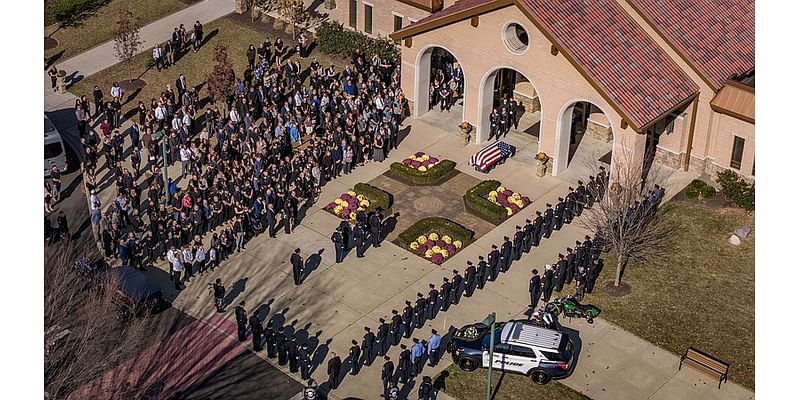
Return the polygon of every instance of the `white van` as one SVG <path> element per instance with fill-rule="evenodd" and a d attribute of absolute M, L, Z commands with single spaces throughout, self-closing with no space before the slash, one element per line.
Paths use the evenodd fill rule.
<path fill-rule="evenodd" d="M 44 121 L 44 177 L 50 177 L 51 165 L 54 163 L 62 173 L 66 170 L 66 157 L 64 145 L 60 134 L 58 131 L 46 115 L 45 114 Z"/>

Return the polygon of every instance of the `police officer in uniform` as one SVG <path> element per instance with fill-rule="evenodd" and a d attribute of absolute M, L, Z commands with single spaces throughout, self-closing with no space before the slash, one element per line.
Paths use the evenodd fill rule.
<path fill-rule="evenodd" d="M 582 181 L 578 179 L 578 185 L 575 191 L 576 195 L 577 211 L 575 215 L 579 217 L 582 213 L 584 209 L 587 205 L 587 196 L 586 189 Z"/>
<path fill-rule="evenodd" d="M 405 383 L 409 381 L 412 373 L 411 357 L 411 353 L 405 344 L 401 344 L 401 352 L 399 355 L 398 363 L 397 367 L 400 374 L 399 379 L 401 383 Z"/>
<path fill-rule="evenodd" d="M 543 299 L 545 303 L 549 302 L 552 295 L 553 287 L 553 273 L 552 266 L 548 263 L 545 267 L 544 277 L 542 281 L 542 289 Z"/>
<path fill-rule="evenodd" d="M 452 285 L 447 277 L 443 277 L 443 284 L 442 282 L 439 298 L 441 301 L 441 310 L 445 312 L 449 310 L 449 307 L 452 303 Z"/>
<path fill-rule="evenodd" d="M 541 293 L 541 287 L 542 283 L 537 269 L 533 269 L 532 272 L 533 275 L 529 282 L 529 289 L 531 304 L 530 302 L 531 312 L 531 316 L 535 312 Z"/>
<path fill-rule="evenodd" d="M 424 297 L 422 293 L 417 293 L 417 298 L 414 309 L 415 315 L 415 328 L 420 329 L 426 320 L 428 304 L 428 300 Z"/>
<path fill-rule="evenodd" d="M 252 333 L 253 350 L 257 352 L 262 350 L 261 344 L 263 331 L 262 323 L 255 311 L 254 311 L 252 315 L 249 320 L 250 325 L 250 329 Z"/>
<path fill-rule="evenodd" d="M 284 333 L 283 327 L 279 327 L 277 332 L 275 336 L 276 348 L 278 355 L 278 363 L 281 367 L 287 364 L 288 360 L 287 337 Z"/>
<path fill-rule="evenodd" d="M 440 309 L 440 307 L 438 303 L 440 294 L 433 283 L 429 283 L 429 287 L 431 290 L 429 291 L 427 307 L 428 311 L 428 315 L 427 319 L 434 320 Z"/>
<path fill-rule="evenodd" d="M 490 131 L 489 140 L 491 140 L 496 136 L 499 140 L 500 132 L 500 116 L 496 108 L 491 111 L 493 112 L 489 115 L 490 125 Z"/>
<path fill-rule="evenodd" d="M 576 195 L 574 191 L 574 188 L 570 186 L 569 191 L 565 198 L 566 202 L 564 223 L 570 224 L 574 218 L 576 213 L 577 207 L 577 202 Z"/>
<path fill-rule="evenodd" d="M 352 345 L 350 349 L 349 356 L 351 363 L 351 368 L 350 375 L 357 375 L 359 371 L 361 364 L 360 360 L 361 352 L 361 348 L 356 340 L 352 340 Z"/>
<path fill-rule="evenodd" d="M 533 227 L 532 244 L 534 247 L 538 247 L 543 234 L 543 228 L 544 220 L 541 211 L 535 211 L 536 216 L 533 223 Z"/>
<path fill-rule="evenodd" d="M 582 244 L 584 248 L 585 252 L 584 257 L 584 261 L 583 263 L 584 267 L 588 269 L 591 264 L 591 256 L 594 250 L 594 247 L 591 238 L 587 235 L 586 235 Z"/>
<path fill-rule="evenodd" d="M 531 249 L 532 245 L 533 227 L 532 221 L 530 219 L 526 219 L 526 222 L 523 228 L 523 249 L 525 253 L 529 253 Z"/>
<path fill-rule="evenodd" d="M 341 369 L 341 360 L 335 352 L 332 352 L 332 357 L 329 361 L 327 371 L 329 378 L 330 386 L 332 390 L 338 388 L 340 381 L 339 377 Z"/>
<path fill-rule="evenodd" d="M 401 341 L 402 335 L 403 323 L 403 319 L 400 315 L 398 311 L 393 309 L 392 312 L 392 316 L 390 326 L 390 330 L 389 334 L 391 339 L 390 345 L 397 345 Z"/>
<path fill-rule="evenodd" d="M 294 373 L 298 372 L 298 365 L 299 357 L 298 355 L 299 351 L 297 342 L 292 338 L 286 342 L 286 346 L 288 358 L 290 372 Z"/>
<path fill-rule="evenodd" d="M 509 238 L 505 235 L 503 244 L 501 245 L 500 254 L 501 255 L 500 270 L 502 272 L 506 272 L 510 268 L 512 260 L 512 244 Z"/>
<path fill-rule="evenodd" d="M 477 286 L 479 289 L 483 289 L 486 283 L 490 273 L 488 265 L 486 261 L 483 256 L 478 256 L 478 260 L 479 260 L 478 264 L 476 280 L 477 282 Z"/>
<path fill-rule="evenodd" d="M 381 224 L 382 224 L 381 218 L 379 217 L 377 213 L 373 213 L 369 218 L 370 237 L 372 242 L 372 247 L 380 247 Z"/>
<path fill-rule="evenodd" d="M 379 318 L 380 325 L 379 326 L 377 332 L 376 344 L 377 348 L 377 356 L 383 356 L 387 350 L 390 342 L 389 333 L 389 325 L 384 318 Z"/>
<path fill-rule="evenodd" d="M 587 184 L 587 208 L 591 209 L 594 203 L 597 199 L 598 192 L 599 192 L 598 188 L 598 184 L 594 176 L 589 175 L 589 180 Z"/>
<path fill-rule="evenodd" d="M 300 254 L 300 250 L 298 247 L 293 253 L 290 258 L 291 263 L 293 271 L 293 276 L 295 285 L 300 285 L 301 283 L 303 268 L 303 260 Z"/>
<path fill-rule="evenodd" d="M 303 344 L 300 348 L 298 352 L 298 359 L 300 367 L 301 379 L 305 380 L 310 378 L 310 374 L 311 362 L 310 356 L 307 345 Z"/>
<path fill-rule="evenodd" d="M 245 305 L 245 301 L 240 301 L 238 306 L 235 309 L 235 314 L 237 325 L 238 342 L 243 342 L 246 340 L 247 326 L 247 315 L 246 311 L 244 307 Z"/>
<path fill-rule="evenodd" d="M 576 241 L 575 244 L 575 250 L 576 268 L 584 266 L 585 255 L 586 253 L 586 249 L 580 241 Z"/>
<path fill-rule="evenodd" d="M 344 257 L 345 248 L 344 244 L 344 240 L 340 226 L 334 232 L 331 237 L 331 239 L 333 242 L 335 250 L 336 263 L 340 263 L 343 261 Z"/>
<path fill-rule="evenodd" d="M 413 307 L 410 301 L 406 300 L 405 302 L 406 306 L 404 307 L 402 316 L 403 324 L 403 335 L 405 338 L 409 338 L 415 324 L 415 312 Z"/>
<path fill-rule="evenodd" d="M 464 291 L 464 280 L 459 271 L 454 269 L 453 271 L 452 284 L 452 294 L 451 298 L 452 300 L 452 304 L 458 304 Z"/>
<path fill-rule="evenodd" d="M 499 272 L 500 258 L 500 251 L 498 250 L 496 245 L 492 244 L 491 249 L 492 249 L 488 255 L 489 268 L 488 273 L 489 271 L 489 281 L 495 281 Z"/>
<path fill-rule="evenodd" d="M 554 212 L 553 221 L 554 219 L 554 229 L 558 231 L 562 228 L 564 220 L 564 215 L 565 203 L 563 198 L 559 196 L 558 202 L 555 207 Z"/>
<path fill-rule="evenodd" d="M 383 385 L 384 394 L 384 398 L 386 398 L 388 390 L 390 386 L 393 382 L 394 372 L 394 365 L 389 356 L 384 356 L 385 361 L 382 367 L 381 374 L 381 378 Z"/>
<path fill-rule="evenodd" d="M 371 331 L 369 327 L 365 327 L 364 329 L 366 332 L 363 337 L 362 344 L 362 350 L 366 366 L 371 366 L 373 360 L 375 340 L 375 335 Z"/>
<path fill-rule="evenodd" d="M 344 249 L 346 251 L 350 249 L 351 233 L 351 229 L 350 224 L 346 221 L 341 221 L 339 227 L 339 232 L 342 234 Z"/>
<path fill-rule="evenodd" d="M 551 204 L 547 202 L 546 207 L 547 207 L 544 213 L 544 233 L 543 237 L 548 239 L 551 235 L 553 230 L 553 214 L 554 212 Z"/>
<path fill-rule="evenodd" d="M 500 117 L 500 133 L 505 137 L 509 131 L 510 125 L 509 115 L 508 110 L 504 107 L 501 108 Z M 498 138 L 499 140 L 499 136 L 498 134 Z"/>
<path fill-rule="evenodd" d="M 467 261 L 467 266 L 464 273 L 465 291 L 465 297 L 472 297 L 477 285 L 477 272 L 475 267 L 471 261 Z"/>
<path fill-rule="evenodd" d="M 513 239 L 513 260 L 516 261 L 520 260 L 523 252 L 524 246 L 523 240 L 524 238 L 524 234 L 520 226 L 516 226 L 516 230 Z"/>
<path fill-rule="evenodd" d="M 564 255 L 560 253 L 558 256 L 558 260 L 555 265 L 555 276 L 556 280 L 555 289 L 556 291 L 561 292 L 563 288 L 566 276 L 567 263 L 565 259 L 564 260 Z"/>
<path fill-rule="evenodd" d="M 270 320 L 267 324 L 266 328 L 264 332 L 265 341 L 267 346 L 267 354 L 269 358 L 274 358 L 278 355 L 276 344 L 277 346 L 276 333 Z"/>
<path fill-rule="evenodd" d="M 574 277 L 576 270 L 576 257 L 574 253 L 572 248 L 568 247 L 567 249 L 567 254 L 565 258 L 567 264 L 566 269 L 566 273 L 565 282 L 567 285 L 571 284 L 572 280 Z"/>
<path fill-rule="evenodd" d="M 357 256 L 359 258 L 364 258 L 364 245 L 363 247 L 365 233 L 361 224 L 357 224 L 353 229 L 353 246 L 355 247 Z"/>

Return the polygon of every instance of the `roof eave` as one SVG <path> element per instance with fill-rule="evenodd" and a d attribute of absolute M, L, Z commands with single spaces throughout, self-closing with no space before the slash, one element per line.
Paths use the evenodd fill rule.
<path fill-rule="evenodd" d="M 448 25 L 482 14 L 512 5 L 515 1 L 511 0 L 495 0 L 472 7 L 444 17 L 440 19 L 436 19 L 418 24 L 413 24 L 392 33 L 388 36 L 393 40 L 401 40 Z M 446 7 L 445 9 L 439 12 L 445 11 Z"/>

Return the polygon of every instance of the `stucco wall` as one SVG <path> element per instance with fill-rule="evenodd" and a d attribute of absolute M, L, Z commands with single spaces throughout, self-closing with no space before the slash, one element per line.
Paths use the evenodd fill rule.
<path fill-rule="evenodd" d="M 615 135 L 615 158 L 618 150 L 624 148 L 634 152 L 628 159 L 641 163 L 645 140 L 644 135 L 637 134 L 629 127 L 621 129 L 621 118 L 605 100 L 562 54 L 550 55 L 551 44 L 517 7 L 512 5 L 480 16 L 478 27 L 472 27 L 469 19 L 414 36 L 411 47 L 402 46 L 402 88 L 409 98 L 416 100 L 427 96 L 427 90 L 416 93 L 421 72 L 428 75 L 429 71 L 416 71 L 421 53 L 433 46 L 439 46 L 448 49 L 462 65 L 465 73 L 465 88 L 464 119 L 476 126 L 478 144 L 486 139 L 488 130 L 488 113 L 483 101 L 485 85 L 492 84 L 485 79 L 494 71 L 503 67 L 510 67 L 523 74 L 533 85 L 541 101 L 542 115 L 539 148 L 532 150 L 543 151 L 555 158 L 553 171 L 554 175 L 566 168 L 566 156 L 568 149 L 568 138 L 556 133 L 563 132 L 561 116 L 575 101 L 589 101 L 605 113 Z M 504 45 L 502 31 L 508 22 L 517 22 L 527 30 L 530 40 L 529 48 L 522 55 L 513 53 Z"/>
<path fill-rule="evenodd" d="M 357 0 L 358 7 L 357 12 L 357 24 L 356 29 L 360 32 L 364 33 L 364 3 L 369 4 L 373 6 L 373 20 L 372 27 L 373 29 L 372 36 L 387 36 L 394 31 L 394 15 L 398 15 L 403 17 L 403 27 L 412 23 L 411 19 L 418 20 L 430 15 L 430 13 L 415 7 L 393 0 Z M 350 0 L 336 0 L 336 8 L 333 10 L 327 10 L 324 6 L 320 6 L 320 11 L 328 13 L 330 19 L 335 20 L 343 24 L 346 28 L 350 28 L 349 22 L 350 8 Z"/>

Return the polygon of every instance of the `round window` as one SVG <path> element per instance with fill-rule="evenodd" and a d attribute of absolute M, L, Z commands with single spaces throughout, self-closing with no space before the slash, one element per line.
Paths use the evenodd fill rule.
<path fill-rule="evenodd" d="M 529 39 L 527 31 L 518 23 L 509 23 L 503 31 L 504 41 L 510 51 L 517 54 L 521 54 L 525 52 L 529 45 Z"/>

